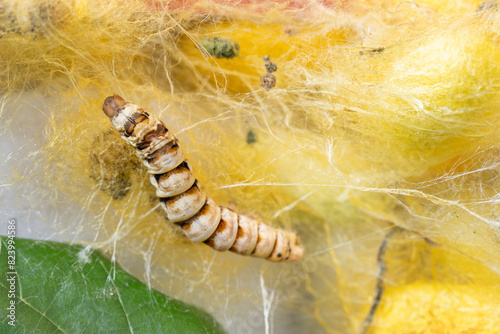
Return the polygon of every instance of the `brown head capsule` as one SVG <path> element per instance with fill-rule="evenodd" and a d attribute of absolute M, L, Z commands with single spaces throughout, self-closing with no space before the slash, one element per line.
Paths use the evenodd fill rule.
<path fill-rule="evenodd" d="M 196 180 L 179 144 L 176 138 L 156 115 L 148 113 L 135 104 L 127 103 L 120 97 L 116 95 L 107 98 L 104 103 L 103 110 L 123 139 L 136 149 L 136 153 L 151 174 L 150 179 L 157 192 L 161 205 L 166 212 L 169 220 L 179 226 L 187 237 L 194 242 L 203 242 L 218 251 L 230 250 L 238 254 L 255 256 L 278 262 L 286 261 L 291 262 L 300 260 L 303 250 L 296 235 L 282 230 L 276 229 L 254 219 L 220 207 L 202 191 L 200 186 Z M 276 68 L 271 66 L 267 71 L 272 71 Z M 268 72 L 268 76 L 275 77 Z"/>
<path fill-rule="evenodd" d="M 103 105 L 102 109 L 106 115 L 110 118 L 114 116 L 118 108 L 123 107 L 126 103 L 124 99 L 117 95 L 113 95 L 106 98 Z"/>

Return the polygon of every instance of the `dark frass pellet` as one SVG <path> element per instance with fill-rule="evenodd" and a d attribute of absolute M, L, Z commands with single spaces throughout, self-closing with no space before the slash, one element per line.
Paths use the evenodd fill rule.
<path fill-rule="evenodd" d="M 271 89 L 276 86 L 276 78 L 273 74 L 269 73 L 265 73 L 260 79 L 260 86 L 269 91 Z"/>
<path fill-rule="evenodd" d="M 218 36 L 214 37 L 203 37 L 200 41 L 202 47 L 203 47 L 202 51 L 213 57 L 221 59 L 230 59 L 238 56 L 239 52 L 239 45 L 237 42 L 222 36 Z"/>
<path fill-rule="evenodd" d="M 264 56 L 263 59 L 265 63 L 265 67 L 267 72 L 269 73 L 276 72 L 277 70 L 277 65 L 273 62 L 271 62 L 270 56 Z"/>
<path fill-rule="evenodd" d="M 256 133 L 252 130 L 249 130 L 247 134 L 246 141 L 248 144 L 252 144 L 256 142 L 257 142 L 257 137 Z"/>
<path fill-rule="evenodd" d="M 266 71 L 267 73 L 263 75 L 260 79 L 260 83 L 261 87 L 262 87 L 268 91 L 274 87 L 275 87 L 276 83 L 276 77 L 271 73 L 277 71 L 277 65 L 273 62 L 271 62 L 271 57 L 267 55 L 263 57 L 265 64 Z"/>

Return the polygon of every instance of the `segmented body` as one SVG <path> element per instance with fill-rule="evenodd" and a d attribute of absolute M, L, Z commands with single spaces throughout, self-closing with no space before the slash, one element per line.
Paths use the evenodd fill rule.
<path fill-rule="evenodd" d="M 156 193 L 170 221 L 179 225 L 187 237 L 194 242 L 203 242 L 218 251 L 224 251 L 229 250 L 239 254 L 256 256 L 278 262 L 285 261 L 297 261 L 302 257 L 303 251 L 296 234 L 271 227 L 251 217 L 239 214 L 225 207 L 220 207 L 203 192 L 191 169 L 177 140 L 156 115 L 147 112 L 135 104 L 127 103 L 120 97 L 116 95 L 107 98 L 104 103 L 103 110 L 110 119 L 115 129 L 119 131 L 123 139 L 136 149 L 137 154 L 149 171 L 151 183 L 157 189 Z"/>

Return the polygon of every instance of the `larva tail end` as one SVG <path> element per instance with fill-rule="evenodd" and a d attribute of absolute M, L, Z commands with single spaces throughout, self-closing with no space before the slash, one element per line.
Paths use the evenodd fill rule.
<path fill-rule="evenodd" d="M 276 238 L 272 252 L 267 257 L 268 260 L 275 262 L 296 262 L 301 260 L 304 251 L 302 247 L 296 234 L 292 232 L 288 232 L 281 230 L 276 230 Z"/>
<path fill-rule="evenodd" d="M 103 105 L 102 109 L 105 114 L 110 118 L 114 116 L 116 112 L 117 109 L 125 105 L 126 101 L 121 97 L 117 95 L 113 95 L 106 98 Z"/>
<path fill-rule="evenodd" d="M 295 233 L 291 233 L 289 234 L 290 246 L 290 254 L 288 260 L 287 258 L 287 262 L 296 262 L 300 260 L 302 258 L 304 250 L 300 243 L 299 239 Z"/>

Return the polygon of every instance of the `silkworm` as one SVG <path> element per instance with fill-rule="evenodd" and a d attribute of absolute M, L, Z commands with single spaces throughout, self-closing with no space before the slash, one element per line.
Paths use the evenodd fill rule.
<path fill-rule="evenodd" d="M 300 260 L 303 254 L 303 249 L 295 233 L 274 228 L 252 217 L 236 213 L 230 209 L 219 206 L 201 190 L 201 186 L 194 176 L 191 168 L 178 141 L 157 116 L 144 110 L 137 105 L 127 102 L 117 94 L 106 98 L 102 110 L 110 119 L 114 127 L 125 141 L 136 149 L 136 153 L 150 173 L 150 181 L 155 188 L 162 207 L 165 211 L 169 221 L 178 225 L 189 239 L 194 242 L 203 242 L 218 251 L 231 251 L 239 254 L 255 256 L 277 262 L 286 261 L 290 262 Z"/>

